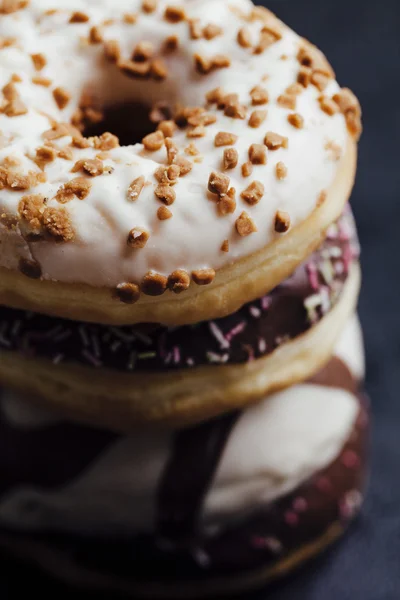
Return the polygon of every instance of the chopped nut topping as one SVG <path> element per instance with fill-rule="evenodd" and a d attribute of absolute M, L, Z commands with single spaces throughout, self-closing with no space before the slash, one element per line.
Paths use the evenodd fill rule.
<path fill-rule="evenodd" d="M 242 27 L 239 31 L 237 36 L 237 40 L 240 46 L 244 48 L 248 48 L 252 46 L 252 43 L 251 34 L 248 28 L 246 27 Z"/>
<path fill-rule="evenodd" d="M 62 110 L 66 107 L 71 99 L 71 95 L 63 88 L 61 87 L 57 87 L 53 92 L 53 96 L 59 108 Z"/>
<path fill-rule="evenodd" d="M 27 108 L 20 97 L 19 93 L 16 86 L 14 82 L 10 82 L 2 89 L 6 102 L 1 111 L 9 117 L 15 117 L 24 115 L 28 113 L 28 109 Z"/>
<path fill-rule="evenodd" d="M 38 54 L 33 54 L 31 55 L 32 61 L 36 70 L 40 71 L 46 66 L 47 62 L 47 60 L 45 56 L 41 53 L 36 53 Z"/>
<path fill-rule="evenodd" d="M 304 126 L 304 120 L 302 116 L 297 113 L 293 113 L 288 115 L 288 122 L 294 127 L 298 129 L 302 129 Z"/>
<path fill-rule="evenodd" d="M 118 41 L 116 40 L 109 40 L 104 42 L 104 52 L 105 56 L 110 62 L 114 62 L 116 63 L 120 60 L 121 54 L 121 49 Z"/>
<path fill-rule="evenodd" d="M 207 285 L 211 284 L 214 279 L 216 274 L 214 269 L 210 268 L 208 269 L 204 269 L 193 271 L 192 272 L 192 278 L 194 282 L 198 285 Z"/>
<path fill-rule="evenodd" d="M 257 232 L 257 228 L 254 222 L 247 212 L 243 211 L 240 216 L 236 219 L 235 226 L 238 234 L 243 237 L 247 236 L 255 232 Z"/>
<path fill-rule="evenodd" d="M 320 96 L 318 100 L 321 108 L 324 112 L 330 116 L 332 116 L 337 113 L 339 112 L 339 108 L 337 104 L 331 99 L 325 96 Z"/>
<path fill-rule="evenodd" d="M 142 9 L 144 12 L 149 14 L 154 12 L 156 10 L 157 6 L 157 0 L 143 0 L 142 3 Z"/>
<path fill-rule="evenodd" d="M 210 174 L 208 184 L 208 190 L 212 193 L 222 196 L 227 193 L 229 188 L 230 178 L 224 174 L 220 173 L 214 171 Z"/>
<path fill-rule="evenodd" d="M 191 142 L 185 149 L 185 153 L 191 156 L 198 156 L 200 153 L 194 142 Z"/>
<path fill-rule="evenodd" d="M 216 116 L 210 113 L 205 112 L 204 109 L 201 109 L 202 112 L 193 112 L 188 114 L 187 119 L 188 124 L 194 126 L 200 126 L 198 125 L 208 126 L 216 122 Z"/>
<path fill-rule="evenodd" d="M 155 173 L 155 177 L 160 184 L 167 185 L 174 185 L 177 181 L 180 174 L 180 167 L 177 165 L 171 165 L 167 167 L 165 166 L 161 166 L 157 169 Z"/>
<path fill-rule="evenodd" d="M 301 95 L 304 91 L 304 87 L 299 83 L 294 83 L 289 86 L 285 89 L 286 94 L 297 96 Z"/>
<path fill-rule="evenodd" d="M 296 108 L 297 102 L 296 95 L 292 94 L 285 93 L 285 94 L 280 95 L 277 100 L 278 105 L 279 105 L 284 108 L 290 109 L 291 110 L 295 110 Z"/>
<path fill-rule="evenodd" d="M 176 130 L 176 125 L 174 121 L 170 120 L 163 120 L 165 121 L 161 121 L 158 125 L 156 129 L 162 132 L 165 138 L 171 138 L 174 134 Z"/>
<path fill-rule="evenodd" d="M 249 149 L 249 156 L 250 162 L 254 165 L 259 165 L 267 163 L 267 154 L 265 146 L 260 144 L 252 144 Z"/>
<path fill-rule="evenodd" d="M 97 159 L 82 159 L 77 161 L 71 171 L 73 173 L 81 171 L 81 170 L 93 177 L 101 176 L 104 172 L 104 166 L 101 160 Z"/>
<path fill-rule="evenodd" d="M 1 4 L 0 5 L 0 14 L 11 14 L 25 8 L 29 5 L 29 0 L 2 0 Z"/>
<path fill-rule="evenodd" d="M 178 153 L 178 149 L 171 138 L 166 138 L 165 141 L 165 146 L 167 151 L 167 155 L 168 163 L 171 164 L 176 160 Z"/>
<path fill-rule="evenodd" d="M 142 139 L 142 143 L 147 151 L 154 152 L 160 150 L 164 144 L 164 136 L 162 131 L 156 131 L 146 136 Z"/>
<path fill-rule="evenodd" d="M 132 60 L 139 62 L 144 62 L 148 60 L 153 57 L 154 53 L 154 47 L 152 43 L 146 41 L 142 41 L 137 44 L 135 48 L 132 56 Z"/>
<path fill-rule="evenodd" d="M 154 60 L 151 63 L 150 70 L 150 74 L 154 80 L 159 81 L 164 80 L 168 75 L 168 71 L 166 66 L 163 60 L 159 58 Z"/>
<path fill-rule="evenodd" d="M 206 58 L 196 53 L 194 56 L 195 67 L 197 72 L 203 75 L 207 74 L 214 70 L 229 67 L 231 64 L 230 57 L 223 55 L 216 55 L 210 58 Z"/>
<path fill-rule="evenodd" d="M 167 284 L 168 289 L 177 294 L 185 291 L 189 288 L 190 284 L 190 277 L 186 271 L 178 269 L 169 275 Z"/>
<path fill-rule="evenodd" d="M 18 210 L 21 217 L 33 232 L 40 232 L 43 218 L 43 212 L 45 208 L 45 197 L 40 194 L 23 196 L 19 203 Z"/>
<path fill-rule="evenodd" d="M 252 174 L 253 170 L 253 166 L 251 162 L 247 162 L 242 165 L 242 176 L 244 177 L 248 177 Z"/>
<path fill-rule="evenodd" d="M 288 213 L 283 211 L 278 211 L 276 212 L 275 219 L 275 223 L 274 227 L 276 232 L 281 233 L 285 233 L 290 227 L 290 217 Z"/>
<path fill-rule="evenodd" d="M 79 11 L 77 11 L 72 14 L 69 22 L 72 23 L 84 23 L 89 21 L 89 17 L 86 13 Z"/>
<path fill-rule="evenodd" d="M 150 77 L 150 73 L 152 66 L 150 62 L 136 62 L 129 60 L 124 61 L 119 61 L 118 64 L 120 71 L 130 78 L 139 79 L 145 79 Z"/>
<path fill-rule="evenodd" d="M 168 53 L 173 52 L 178 49 L 179 45 L 179 39 L 177 35 L 172 35 L 167 37 L 164 41 L 163 48 L 164 52 Z"/>
<path fill-rule="evenodd" d="M 206 40 L 210 40 L 215 38 L 223 33 L 223 29 L 219 26 L 214 24 L 208 24 L 203 30 L 203 36 Z"/>
<path fill-rule="evenodd" d="M 203 34 L 203 31 L 202 31 L 200 19 L 191 19 L 188 21 L 189 27 L 190 37 L 195 40 L 201 38 Z"/>
<path fill-rule="evenodd" d="M 239 157 L 238 154 L 237 150 L 234 148 L 228 148 L 224 150 L 223 159 L 223 166 L 224 170 L 229 170 L 234 168 L 237 166 Z"/>
<path fill-rule="evenodd" d="M 3 49 L 15 45 L 17 41 L 16 38 L 0 38 L 0 49 Z"/>
<path fill-rule="evenodd" d="M 83 200 L 89 195 L 91 188 L 91 183 L 89 180 L 82 177 L 78 177 L 68 182 L 62 187 L 58 191 L 56 197 L 57 201 L 61 203 L 65 203 L 71 201 L 75 195 L 79 200 Z"/>
<path fill-rule="evenodd" d="M 286 178 L 288 170 L 287 169 L 286 165 L 282 162 L 281 161 L 277 163 L 276 168 L 276 175 L 279 180 L 282 180 Z"/>
<path fill-rule="evenodd" d="M 309 67 L 305 66 L 301 66 L 301 67 L 298 74 L 297 81 L 300 84 L 305 88 L 307 88 L 311 81 L 312 71 L 313 70 Z"/>
<path fill-rule="evenodd" d="M 177 23 L 182 21 L 186 19 L 186 14 L 183 8 L 178 6 L 168 6 L 165 10 L 164 14 L 164 18 L 171 23 Z"/>
<path fill-rule="evenodd" d="M 254 54 L 261 54 L 269 47 L 275 43 L 282 39 L 282 34 L 277 26 L 268 25 L 264 25 L 261 31 L 260 38 L 259 42 L 257 46 L 254 50 Z"/>
<path fill-rule="evenodd" d="M 162 206 L 158 208 L 157 212 L 157 216 L 160 221 L 161 219 L 161 221 L 170 219 L 173 215 L 171 211 L 165 206 Z"/>
<path fill-rule="evenodd" d="M 261 86 L 257 85 L 259 86 L 256 86 L 251 90 L 250 95 L 252 100 L 252 104 L 255 106 L 259 105 L 263 105 L 269 102 L 269 95 L 266 89 Z"/>
<path fill-rule="evenodd" d="M 73 153 L 72 149 L 70 147 L 66 146 L 58 152 L 58 157 L 62 159 L 72 161 L 74 156 Z"/>
<path fill-rule="evenodd" d="M 320 91 L 322 92 L 325 90 L 329 83 L 330 79 L 326 74 L 318 72 L 313 72 L 311 79 L 311 83 Z"/>
<path fill-rule="evenodd" d="M 66 242 L 71 241 L 75 238 L 75 233 L 72 226 L 68 212 L 63 208 L 51 208 L 45 208 L 43 215 L 43 226 L 47 233 L 57 242 Z"/>
<path fill-rule="evenodd" d="M 320 206 L 326 201 L 327 197 L 327 193 L 324 189 L 319 195 L 317 199 L 316 206 L 318 207 Z"/>
<path fill-rule="evenodd" d="M 101 151 L 108 151 L 120 146 L 118 137 L 114 135 L 109 132 L 104 132 L 101 136 L 92 138 L 91 139 L 94 148 Z"/>
<path fill-rule="evenodd" d="M 220 132 L 216 134 L 215 138 L 214 143 L 216 147 L 220 147 L 229 145 L 233 145 L 237 142 L 238 136 L 232 133 L 226 132 Z"/>
<path fill-rule="evenodd" d="M 182 156 L 177 156 L 174 160 L 174 164 L 176 164 L 180 169 L 180 176 L 182 177 L 189 173 L 192 169 L 193 165 L 191 161 Z"/>
<path fill-rule="evenodd" d="M 225 239 L 221 246 L 221 251 L 226 253 L 229 252 L 229 240 Z"/>
<path fill-rule="evenodd" d="M 36 162 L 42 169 L 45 164 L 49 163 L 54 161 L 57 155 L 57 153 L 55 149 L 48 146 L 43 146 L 36 149 Z"/>
<path fill-rule="evenodd" d="M 35 260 L 31 260 L 22 258 L 19 261 L 19 269 L 21 273 L 30 278 L 35 279 L 40 279 L 42 275 L 41 265 Z"/>
<path fill-rule="evenodd" d="M 224 96 L 223 90 L 219 87 L 212 90 L 206 94 L 206 101 L 211 104 L 220 104 L 221 101 Z"/>
<path fill-rule="evenodd" d="M 140 249 L 145 247 L 150 235 L 148 232 L 142 229 L 135 227 L 129 232 L 127 240 L 127 245 L 134 249 Z"/>
<path fill-rule="evenodd" d="M 334 72 L 332 68 L 323 53 L 310 43 L 305 41 L 303 41 L 301 46 L 297 55 L 297 59 L 301 65 L 311 67 L 314 72 L 318 72 L 324 74 L 329 78 L 331 78 L 335 76 Z"/>
<path fill-rule="evenodd" d="M 133 180 L 128 189 L 127 194 L 127 199 L 130 201 L 136 201 L 139 197 L 142 191 L 145 184 L 145 180 L 144 176 L 139 176 L 139 177 L 134 180 Z"/>
<path fill-rule="evenodd" d="M 32 77 L 32 83 L 36 84 L 34 85 L 39 85 L 43 87 L 50 87 L 52 84 L 52 80 L 48 78 L 41 76 L 37 75 L 37 76 Z"/>
<path fill-rule="evenodd" d="M 198 138 L 205 137 L 206 135 L 206 130 L 204 126 L 202 124 L 198 126 L 188 130 L 186 134 L 188 138 Z"/>
<path fill-rule="evenodd" d="M 263 184 L 259 181 L 254 181 L 242 192 L 241 197 L 244 200 L 250 205 L 255 205 L 260 201 L 264 194 L 265 189 Z"/>
<path fill-rule="evenodd" d="M 228 214 L 232 214 L 236 208 L 236 191 L 234 188 L 230 188 L 226 195 L 222 196 L 218 202 L 218 211 L 220 215 L 224 216 Z"/>
<path fill-rule="evenodd" d="M 249 120 L 249 126 L 253 128 L 257 128 L 261 126 L 261 125 L 265 120 L 267 116 L 267 111 L 265 110 L 256 110 L 251 113 Z"/>
<path fill-rule="evenodd" d="M 139 300 L 140 296 L 140 289 L 138 285 L 133 283 L 122 283 L 117 286 L 116 291 L 116 295 L 121 302 L 128 304 L 134 304 Z"/>
<path fill-rule="evenodd" d="M 152 296 L 158 296 L 163 294 L 166 290 L 168 281 L 167 277 L 153 271 L 149 271 L 144 277 L 142 281 L 142 292 L 147 295 Z"/>
<path fill-rule="evenodd" d="M 176 197 L 176 193 L 173 188 L 168 185 L 163 185 L 159 184 L 155 189 L 154 192 L 158 199 L 162 201 L 165 205 L 169 206 L 170 205 L 175 201 Z"/>
<path fill-rule="evenodd" d="M 272 151 L 279 150 L 277 149 L 283 148 L 288 149 L 288 138 L 273 132 L 268 132 L 265 137 L 264 142 L 268 149 Z"/>
<path fill-rule="evenodd" d="M 361 108 L 357 98 L 349 88 L 343 88 L 340 93 L 334 95 L 333 100 L 339 107 L 340 111 L 344 114 L 349 132 L 357 139 L 359 138 L 362 132 L 361 113 Z"/>
<path fill-rule="evenodd" d="M 136 24 L 138 18 L 137 14 L 133 13 L 126 13 L 123 15 L 123 19 L 124 23 L 132 25 L 132 24 Z"/>
<path fill-rule="evenodd" d="M 330 154 L 332 160 L 336 161 L 340 160 L 340 159 L 342 155 L 342 149 L 340 145 L 331 140 L 326 143 L 325 148 Z"/>

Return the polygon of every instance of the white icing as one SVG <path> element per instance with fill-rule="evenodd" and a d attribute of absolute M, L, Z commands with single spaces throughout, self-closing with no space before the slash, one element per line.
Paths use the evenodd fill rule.
<path fill-rule="evenodd" d="M 112 174 L 93 178 L 91 194 L 83 201 L 75 199 L 64 206 L 71 216 L 76 235 L 74 241 L 60 244 L 50 242 L 30 243 L 30 253 L 41 263 L 44 278 L 69 282 L 82 282 L 97 286 L 113 286 L 125 281 L 139 281 L 150 269 L 168 275 L 177 268 L 191 270 L 209 267 L 217 269 L 262 248 L 276 237 L 273 224 L 276 210 L 288 211 L 293 226 L 304 220 L 315 207 L 319 194 L 333 182 L 338 166 L 324 146 L 331 140 L 344 149 L 348 140 L 344 115 L 327 116 L 318 106 L 319 91 L 311 85 L 299 96 L 296 111 L 304 117 L 305 127 L 301 130 L 294 129 L 286 120 L 290 111 L 276 104 L 277 97 L 296 80 L 299 64 L 296 59 L 300 38 L 282 24 L 283 38 L 258 57 L 236 42 L 237 32 L 245 23 L 229 8 L 233 6 L 247 13 L 252 7 L 250 0 L 188 0 L 181 2 L 190 18 L 200 18 L 203 25 L 211 23 L 222 25 L 224 34 L 210 41 L 190 39 L 187 23 L 169 24 L 162 16 L 170 1 L 159 0 L 157 12 L 149 15 L 140 12 L 141 0 L 119 0 L 117 11 L 115 0 L 31 0 L 29 8 L 0 18 L 0 37 L 17 37 L 18 46 L 0 50 L 0 88 L 9 82 L 13 73 L 18 73 L 24 81 L 15 85 L 29 110 L 27 115 L 11 118 L 0 113 L 0 163 L 7 156 L 20 158 L 25 172 L 39 170 L 31 159 L 42 142 L 42 133 L 50 127 L 41 110 L 60 121 L 68 121 L 76 108 L 83 90 L 88 90 L 106 104 L 132 100 L 154 101 L 164 99 L 190 105 L 202 103 L 206 91 L 221 85 L 226 92 L 238 93 L 242 102 L 249 104 L 249 92 L 254 85 L 263 83 L 269 92 L 270 100 L 267 119 L 259 129 L 251 129 L 245 120 L 227 118 L 213 107 L 209 111 L 217 113 L 217 123 L 208 127 L 206 137 L 194 140 L 204 159 L 174 186 L 177 197 L 171 208 L 174 217 L 161 223 L 155 214 L 162 203 L 154 196 L 156 163 L 166 163 L 165 149 L 151 154 L 143 151 L 142 144 L 112 150 L 104 164 L 114 168 Z M 180 49 L 165 58 L 169 74 L 164 83 L 136 81 L 121 75 L 115 66 L 104 62 L 102 45 L 87 46 L 81 39 L 87 36 L 90 27 L 110 18 L 116 22 L 104 28 L 105 39 L 120 41 L 124 57 L 129 58 L 137 41 L 149 40 L 159 49 L 167 36 L 176 33 L 180 40 Z M 237 207 L 235 213 L 221 218 L 207 191 L 208 178 L 212 170 L 220 171 L 223 148 L 214 148 L 214 137 L 219 130 L 238 134 L 239 166 L 227 174 L 237 191 Z M 76 176 L 70 172 L 75 160 L 96 156 L 95 149 L 74 150 L 73 162 L 57 159 L 46 167 L 47 182 L 37 185 L 34 191 L 48 198 L 48 206 L 59 206 L 54 197 L 59 187 Z M 267 130 L 289 137 L 289 148 L 268 153 L 268 165 L 255 166 L 252 177 L 242 178 L 240 166 L 248 159 L 248 148 L 253 143 L 262 143 Z M 0 225 L 0 266 L 15 270 L 18 258 L 27 256 L 28 249 L 21 238 L 20 246 L 8 242 L 9 232 Z M 223 53 L 231 58 L 232 66 L 207 76 L 195 74 L 192 57 L 196 52 L 209 56 Z M 30 57 L 30 53 L 44 53 L 49 64 L 39 73 L 53 81 L 51 88 L 34 85 L 30 79 L 36 74 Z M 258 205 L 248 206 L 239 195 L 254 180 L 262 181 L 267 191 Z M 259 231 L 242 239 L 236 232 L 234 222 L 243 210 L 248 211 Z M 127 236 L 132 227 L 144 227 L 151 235 L 145 248 L 134 250 L 127 247 Z M 1 190 L 0 195 L 0 212 L 15 214 L 23 192 Z M 127 202 L 126 195 L 129 184 L 141 174 L 149 183 L 136 202 Z M 73 97 L 66 109 L 59 111 L 51 92 L 58 86 L 64 87 Z M 90 18 L 90 23 L 68 24 L 73 10 L 84 11 Z M 289 170 L 285 181 L 277 181 L 274 166 L 282 160 Z M 185 132 L 179 132 L 173 137 L 181 152 L 190 142 Z M 137 25 L 123 24 L 122 15 L 126 12 L 139 12 Z M 262 22 L 256 21 L 248 26 L 257 41 Z M 329 97 L 340 89 L 333 79 L 324 93 Z M 220 252 L 220 246 L 226 238 L 230 243 L 230 253 Z M 57 14 L 45 16 L 45 10 L 58 8 Z M 65 146 L 71 138 L 56 141 L 59 147 Z"/>
<path fill-rule="evenodd" d="M 258 405 L 244 411 L 234 428 L 205 502 L 203 518 L 208 526 L 220 525 L 225 518 L 275 500 L 294 489 L 316 472 L 328 466 L 339 454 L 354 425 L 358 409 L 358 400 L 348 392 L 312 384 L 301 384 L 270 396 Z M 172 439 L 169 433 L 150 433 L 146 431 L 118 440 L 102 453 L 94 463 L 69 484 L 51 491 L 25 486 L 8 493 L 0 503 L 0 522 L 23 529 L 40 530 L 46 528 L 72 531 L 117 532 L 123 535 L 139 531 L 150 530 L 154 527 L 156 493 L 161 474 L 169 457 Z M 339 355 L 351 365 L 360 363 L 358 356 L 363 354 L 361 339 L 355 326 L 356 320 L 351 320 L 338 345 Z M 38 418 L 32 418 L 32 408 L 26 409 L 26 417 L 22 419 L 24 400 L 8 393 L 7 403 L 18 402 L 18 407 L 15 411 L 7 410 L 5 414 L 14 427 L 26 428 L 30 419 L 33 427 L 49 424 L 40 413 Z M 351 344 L 352 352 L 340 353 L 344 342 Z"/>

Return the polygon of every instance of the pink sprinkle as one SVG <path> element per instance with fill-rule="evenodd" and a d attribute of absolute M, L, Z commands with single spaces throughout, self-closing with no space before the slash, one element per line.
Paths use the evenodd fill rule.
<path fill-rule="evenodd" d="M 304 497 L 297 497 L 293 502 L 293 507 L 294 511 L 298 513 L 302 513 L 306 512 L 308 508 L 308 504 Z"/>
<path fill-rule="evenodd" d="M 328 478 L 324 476 L 320 476 L 322 477 L 319 477 L 316 483 L 316 486 L 318 490 L 324 493 L 330 493 L 332 490 L 332 485 Z"/>
<path fill-rule="evenodd" d="M 180 352 L 179 347 L 175 346 L 173 349 L 173 354 L 174 362 L 175 364 L 179 364 L 180 360 Z"/>
<path fill-rule="evenodd" d="M 243 321 L 236 326 L 230 331 L 225 335 L 226 339 L 230 342 L 233 338 L 235 336 L 242 332 L 245 328 L 246 327 L 246 323 L 247 322 Z"/>
<path fill-rule="evenodd" d="M 307 272 L 310 285 L 314 291 L 318 291 L 319 288 L 318 275 L 317 269 L 314 263 L 308 263 L 306 267 Z"/>
<path fill-rule="evenodd" d="M 347 450 L 343 455 L 341 461 L 343 465 L 347 468 L 352 469 L 358 468 L 360 464 L 360 460 L 356 453 L 355 452 L 351 450 Z"/>
<path fill-rule="evenodd" d="M 353 253 L 350 247 L 346 246 L 343 251 L 342 258 L 345 272 L 347 273 L 351 264 L 353 261 Z"/>
<path fill-rule="evenodd" d="M 268 295 L 261 298 L 261 306 L 263 310 L 267 310 L 270 308 L 272 301 L 270 297 Z"/>
<path fill-rule="evenodd" d="M 250 306 L 249 310 L 252 317 L 253 316 L 254 318 L 258 318 L 261 316 L 261 312 L 259 308 L 255 306 Z"/>
<path fill-rule="evenodd" d="M 291 526 L 297 526 L 299 522 L 299 518 L 297 514 L 296 514 L 292 511 L 287 511 L 284 516 L 284 518 L 287 524 Z"/>

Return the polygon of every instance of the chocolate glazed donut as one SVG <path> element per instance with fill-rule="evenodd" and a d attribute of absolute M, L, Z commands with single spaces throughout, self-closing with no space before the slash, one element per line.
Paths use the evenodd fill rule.
<path fill-rule="evenodd" d="M 2 545 L 22 556 L 34 553 L 35 560 L 47 569 L 51 552 L 50 570 L 62 577 L 75 578 L 80 585 L 133 592 L 135 596 L 184 598 L 236 591 L 274 578 L 321 549 L 340 534 L 360 508 L 365 480 L 365 468 L 368 443 L 368 409 L 357 370 L 349 367 L 343 349 L 316 376 L 304 385 L 306 390 L 342 390 L 357 401 L 356 415 L 345 440 L 331 462 L 270 502 L 260 500 L 250 508 L 246 506 L 232 512 L 222 510 L 214 523 L 204 517 L 205 501 L 215 483 L 228 444 L 242 416 L 238 411 L 174 434 L 168 459 L 161 470 L 156 492 L 154 524 L 151 530 L 125 535 L 70 533 L 56 528 L 52 531 L 32 531 L 29 536 L 4 523 L 0 540 Z M 41 426 L 28 434 L 27 443 L 34 450 L 34 438 L 46 451 L 40 452 L 39 473 L 14 476 L 3 464 L 1 476 L 3 481 L 0 514 L 4 500 L 11 497 L 15 485 L 45 486 L 56 493 L 65 489 L 72 474 L 43 480 L 43 473 L 49 469 L 57 470 L 52 453 L 54 438 L 76 440 L 74 428 L 55 425 L 49 437 Z M 92 434 L 93 455 L 101 455 L 109 445 L 119 441 L 117 437 L 100 434 Z M 85 469 L 90 469 L 91 456 L 83 456 L 75 466 L 74 481 Z M 7 433 L 7 426 L 2 423 L 1 430 Z M 55 455 L 59 454 L 55 442 Z"/>

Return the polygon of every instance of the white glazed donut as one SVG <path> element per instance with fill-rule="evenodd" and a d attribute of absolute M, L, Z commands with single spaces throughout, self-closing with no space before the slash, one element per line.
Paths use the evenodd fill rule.
<path fill-rule="evenodd" d="M 265 9 L 255 9 L 250 0 L 119 1 L 117 11 L 114 0 L 5 0 L 0 3 L 0 85 L 4 93 L 0 109 L 0 301 L 4 304 L 77 319 L 120 324 L 150 321 L 177 325 L 225 315 L 268 291 L 288 275 L 322 239 L 324 229 L 339 216 L 352 186 L 355 167 L 355 140 L 360 132 L 360 110 L 356 98 L 347 90 L 341 90 L 327 61 L 319 51 L 296 35 Z M 149 105 L 159 102 L 184 106 L 174 114 L 180 127 L 165 121 L 140 144 L 120 148 L 114 135 L 86 139 L 72 126 L 98 117 L 100 108 L 134 101 Z"/>

